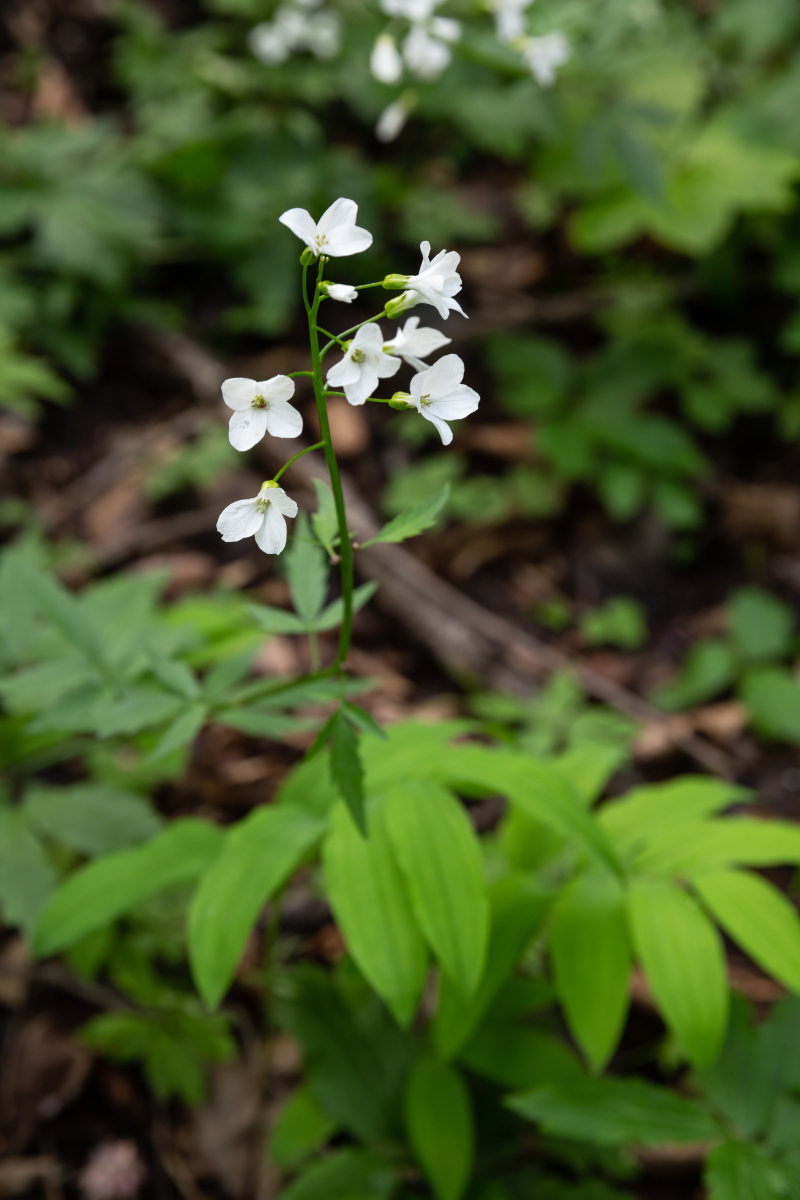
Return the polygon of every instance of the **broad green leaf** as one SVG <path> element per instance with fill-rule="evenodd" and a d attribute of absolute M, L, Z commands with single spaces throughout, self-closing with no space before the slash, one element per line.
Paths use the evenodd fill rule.
<path fill-rule="evenodd" d="M 159 832 L 163 823 L 151 806 L 142 796 L 110 785 L 86 783 L 62 788 L 36 783 L 27 791 L 23 807 L 25 819 L 37 832 L 90 857 L 120 850 L 153 837 Z"/>
<path fill-rule="evenodd" d="M 334 544 L 338 534 L 338 521 L 334 497 L 330 488 L 322 481 L 315 478 L 313 482 L 317 495 L 318 506 L 316 511 L 311 517 L 311 523 L 315 535 L 330 557 L 334 555 Z"/>
<path fill-rule="evenodd" d="M 796 743 L 800 742 L 800 685 L 790 669 L 779 667 L 765 667 L 748 670 L 740 685 L 740 696 L 749 711 L 753 728 L 763 737 Z"/>
<path fill-rule="evenodd" d="M 738 863 L 755 866 L 800 863 L 800 827 L 786 822 L 740 817 L 729 817 L 721 820 L 688 822 L 661 829 L 645 846 L 631 864 L 636 871 L 675 874 L 714 868 Z"/>
<path fill-rule="evenodd" d="M 592 805 L 599 798 L 614 772 L 631 757 L 624 745 L 605 742 L 587 740 L 577 742 L 549 763 L 567 782 L 581 799 L 588 805 Z"/>
<path fill-rule="evenodd" d="M 407 890 L 389 840 L 380 806 L 373 803 L 369 810 L 368 837 L 361 835 L 344 803 L 339 803 L 331 814 L 330 831 L 324 844 L 323 857 L 326 884 L 332 907 L 350 953 L 364 976 L 386 1003 L 400 1024 L 406 1026 L 413 1016 L 425 982 L 427 959 L 425 945 L 413 916 Z"/>
<path fill-rule="evenodd" d="M 270 1133 L 267 1149 L 268 1158 L 284 1169 L 295 1170 L 312 1153 L 327 1140 L 335 1130 L 335 1126 L 322 1109 L 310 1091 L 304 1087 L 298 1087 L 291 1095 L 282 1108 Z"/>
<path fill-rule="evenodd" d="M 312 538 L 306 514 L 301 511 L 296 518 L 293 535 L 289 548 L 285 554 L 286 571 L 293 603 L 298 614 L 306 622 L 313 621 L 322 609 L 328 582 L 328 567 L 323 550 Z"/>
<path fill-rule="evenodd" d="M 502 986 L 508 979 L 527 944 L 539 926 L 552 898 L 530 875 L 520 873 L 503 876 L 489 887 L 491 925 L 485 966 L 477 991 L 469 999 L 443 974 L 440 985 L 438 1006 L 431 1028 L 433 1042 L 440 1057 L 451 1058 L 468 1041 Z"/>
<path fill-rule="evenodd" d="M 325 607 L 313 623 L 313 629 L 319 632 L 326 631 L 337 627 L 342 623 L 344 611 L 342 598 L 338 598 Z M 353 613 L 358 612 L 371 598 L 377 589 L 378 585 L 376 581 L 370 581 L 356 588 L 353 593 Z"/>
<path fill-rule="evenodd" d="M 149 756 L 150 761 L 157 761 L 167 757 L 175 751 L 192 743 L 209 716 L 209 711 L 205 703 L 196 703 L 188 706 L 174 718 Z"/>
<path fill-rule="evenodd" d="M 57 876 L 39 842 L 28 827 L 24 814 L 20 810 L 2 808 L 0 812 L 0 914 L 4 923 L 10 926 L 20 926 L 30 936 L 43 909 L 56 886 Z"/>
<path fill-rule="evenodd" d="M 320 817 L 326 817 L 330 810 L 340 797 L 330 777 L 329 765 L 327 755 L 318 755 L 312 759 L 306 758 L 300 761 L 283 780 L 277 792 L 273 803 L 277 805 L 296 805 Z"/>
<path fill-rule="evenodd" d="M 696 643 L 689 651 L 676 679 L 655 692 L 652 697 L 653 702 L 662 708 L 671 711 L 689 708 L 710 700 L 730 686 L 735 676 L 735 659 L 729 644 L 721 639 L 707 639 Z"/>
<path fill-rule="evenodd" d="M 780 1165 L 759 1146 L 737 1141 L 726 1141 L 712 1150 L 706 1162 L 704 1177 L 708 1190 L 709 1200 L 778 1200 L 792 1194 L 793 1190 Z"/>
<path fill-rule="evenodd" d="M 701 1067 L 713 1061 L 723 1041 L 728 1013 L 728 993 L 723 946 L 717 931 L 692 898 L 670 882 L 643 878 L 632 881 L 628 900 L 628 912 L 634 945 L 663 1016 L 693 1063 Z"/>
<path fill-rule="evenodd" d="M 664 783 L 636 788 L 620 800 L 612 800 L 602 806 L 597 818 L 599 823 L 611 838 L 621 854 L 628 855 L 665 830 L 722 810 L 737 802 L 745 800 L 751 795 L 750 791 L 737 785 L 703 776 L 686 776 Z"/>
<path fill-rule="evenodd" d="M 692 877 L 692 885 L 729 935 L 766 971 L 794 992 L 800 992 L 800 920 L 794 907 L 784 895 L 761 877 L 750 873 L 730 870 L 697 874 Z"/>
<path fill-rule="evenodd" d="M 346 803 L 357 826 L 363 832 L 367 831 L 364 804 L 364 791 L 363 770 L 359 753 L 359 736 L 340 708 L 336 714 L 331 727 L 330 770 L 332 779 Z"/>
<path fill-rule="evenodd" d="M 794 619 L 793 611 L 776 597 L 757 588 L 742 588 L 735 592 L 728 602 L 729 624 L 731 637 L 740 656 L 748 661 L 782 658 L 790 649 Z"/>
<path fill-rule="evenodd" d="M 553 907 L 549 941 L 557 989 L 571 1032 L 595 1069 L 602 1070 L 619 1042 L 628 1008 L 628 991 L 631 966 L 631 952 L 625 914 L 625 897 L 618 880 L 607 872 L 595 869 L 580 876 L 562 890 Z"/>
<path fill-rule="evenodd" d="M 387 796 L 386 817 L 391 838 L 409 889 L 414 910 L 428 944 L 451 979 L 467 995 L 473 994 L 482 974 L 487 947 L 489 911 L 480 845 L 463 807 L 448 790 L 432 782 L 419 781 L 391 789 Z"/>
<path fill-rule="evenodd" d="M 539 1124 L 546 1134 L 609 1145 L 632 1143 L 648 1146 L 709 1140 L 721 1134 L 719 1128 L 703 1106 L 672 1091 L 637 1079 L 582 1079 L 544 1087 L 527 1094 L 512 1097 L 505 1102 L 518 1114 Z"/>
<path fill-rule="evenodd" d="M 422 1058 L 416 1064 L 409 1079 L 405 1101 L 406 1124 L 410 1143 L 416 1157 L 429 1181 L 438 1200 L 460 1200 L 469 1182 L 474 1158 L 474 1121 L 469 1093 L 459 1071 L 434 1058 Z"/>
<path fill-rule="evenodd" d="M 40 956 L 56 953 L 121 915 L 157 892 L 176 885 L 190 882 L 204 871 L 219 851 L 223 836 L 222 831 L 207 822 L 192 818 L 179 818 L 150 841 L 140 847 L 108 855 L 90 864 L 68 878 L 51 898 L 36 928 L 34 943 L 35 953 Z"/>
<path fill-rule="evenodd" d="M 529 816 L 543 823 L 574 842 L 617 874 L 622 871 L 614 850 L 600 827 L 563 777 L 550 765 L 523 754 L 495 750 L 473 745 L 444 748 L 432 769 L 432 775 L 455 785 L 461 783 L 482 784 L 490 794 L 500 792 Z"/>
<path fill-rule="evenodd" d="M 281 1191 L 281 1200 L 388 1200 L 396 1182 L 395 1172 L 384 1160 L 365 1151 L 350 1149 L 340 1149 L 330 1156 L 312 1164 L 300 1175 Z"/>
<path fill-rule="evenodd" d="M 362 549 L 377 543 L 397 543 L 417 535 L 426 529 L 434 525 L 448 501 L 450 492 L 450 484 L 446 483 L 439 491 L 423 502 L 399 514 L 386 524 L 375 537 L 362 544 Z"/>
<path fill-rule="evenodd" d="M 250 933 L 263 906 L 294 870 L 303 856 L 319 837 L 325 822 L 298 806 L 273 805 L 256 809 L 227 833 L 221 852 L 203 876 L 191 902 L 188 923 L 189 954 L 193 976 L 201 996 L 209 1007 L 215 1007 L 228 989 Z"/>

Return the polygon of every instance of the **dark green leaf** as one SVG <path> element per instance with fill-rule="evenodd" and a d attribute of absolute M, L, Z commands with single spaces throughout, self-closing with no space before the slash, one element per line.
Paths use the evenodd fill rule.
<path fill-rule="evenodd" d="M 326 1115 L 310 1091 L 304 1087 L 299 1087 L 291 1095 L 281 1110 L 270 1134 L 267 1150 L 268 1158 L 284 1169 L 294 1170 L 312 1153 L 329 1138 L 335 1129 L 333 1122 Z"/>
<path fill-rule="evenodd" d="M 412 1148 L 429 1181 L 438 1200 L 459 1200 L 469 1182 L 474 1156 L 474 1122 L 470 1097 L 462 1077 L 457 1070 L 434 1058 L 423 1058 L 418 1061 L 411 1074 L 407 1087 L 405 1105 L 406 1123 Z"/>
<path fill-rule="evenodd" d="M 771 1159 L 760 1147 L 736 1141 L 725 1141 L 711 1152 L 706 1163 L 705 1178 L 708 1189 L 709 1200 L 781 1200 L 792 1193 L 785 1175 L 778 1163 Z"/>
<path fill-rule="evenodd" d="M 364 1151 L 342 1149 L 323 1161 L 312 1164 L 281 1193 L 282 1200 L 387 1200 L 396 1182 L 395 1173 L 385 1162 Z"/>
<path fill-rule="evenodd" d="M 363 770 L 359 753 L 359 740 L 358 735 L 340 708 L 333 721 L 331 729 L 330 769 L 332 780 L 342 795 L 358 828 L 365 834 L 366 828 Z"/>
<path fill-rule="evenodd" d="M 708 639 L 697 643 L 691 648 L 677 678 L 654 693 L 653 700 L 660 707 L 671 711 L 692 707 L 710 700 L 731 685 L 735 674 L 735 662 L 733 653 L 728 643 L 721 640 Z"/>
<path fill-rule="evenodd" d="M 741 697 L 749 711 L 753 726 L 757 733 L 767 738 L 800 743 L 800 685 L 791 671 L 780 667 L 770 668 L 752 668 L 745 675 L 740 688 Z"/>
<path fill-rule="evenodd" d="M 734 593 L 728 603 L 730 631 L 735 647 L 743 659 L 751 661 L 780 658 L 787 654 L 791 645 L 794 616 L 792 610 L 776 597 L 757 588 L 743 588 Z"/>

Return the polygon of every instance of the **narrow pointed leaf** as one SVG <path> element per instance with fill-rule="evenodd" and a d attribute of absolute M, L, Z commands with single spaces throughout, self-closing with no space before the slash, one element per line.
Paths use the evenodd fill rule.
<path fill-rule="evenodd" d="M 331 489 L 322 481 L 315 478 L 313 482 L 317 494 L 318 506 L 317 511 L 310 517 L 315 536 L 331 557 L 334 553 L 334 543 L 338 533 L 338 521 L 334 499 Z"/>
<path fill-rule="evenodd" d="M 436 1059 L 425 1058 L 418 1061 L 411 1074 L 406 1094 L 405 1112 L 409 1139 L 416 1158 L 429 1180 L 438 1200 L 460 1200 L 469 1182 L 474 1158 L 474 1121 L 470 1096 L 460 1073 L 454 1068 Z"/>
<path fill-rule="evenodd" d="M 435 524 L 449 497 L 451 484 L 447 483 L 437 493 L 421 503 L 397 515 L 382 528 L 377 536 L 362 544 L 362 549 L 377 543 L 397 543 L 417 535 Z"/>
<path fill-rule="evenodd" d="M 288 581 L 295 609 L 304 622 L 313 621 L 319 613 L 324 602 L 328 579 L 328 566 L 322 548 L 312 539 L 306 515 L 300 512 L 295 522 L 293 538 L 285 557 Z"/>
<path fill-rule="evenodd" d="M 366 832 L 366 823 L 364 807 L 364 789 L 363 770 L 358 749 L 358 735 L 340 708 L 336 714 L 332 724 L 330 763 L 331 778 L 345 801 L 357 826 L 362 832 Z"/>

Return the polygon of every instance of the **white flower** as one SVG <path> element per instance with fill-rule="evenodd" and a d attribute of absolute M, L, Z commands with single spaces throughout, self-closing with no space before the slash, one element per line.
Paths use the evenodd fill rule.
<path fill-rule="evenodd" d="M 422 79 L 435 80 L 449 64 L 452 56 L 449 46 L 443 41 L 431 36 L 421 24 L 414 24 L 403 44 L 403 54 L 406 62 L 412 72 Z"/>
<path fill-rule="evenodd" d="M 350 285 L 336 284 L 328 283 L 324 289 L 325 294 L 331 299 L 349 304 L 357 298 L 358 293 L 356 288 Z"/>
<path fill-rule="evenodd" d="M 378 326 L 372 323 L 363 326 L 358 330 L 342 360 L 327 372 L 327 383 L 333 387 L 343 387 L 348 402 L 353 405 L 361 405 L 376 390 L 379 379 L 392 377 L 401 366 L 401 360 L 385 353 L 383 349 L 383 337 Z"/>
<path fill-rule="evenodd" d="M 229 423 L 229 437 L 232 446 L 241 452 L 250 449 L 268 432 L 274 436 L 284 438 L 295 438 L 302 432 L 303 422 L 300 413 L 288 402 L 295 392 L 295 382 L 286 376 L 280 375 L 266 381 L 258 382 L 250 379 L 235 377 L 222 382 L 222 393 L 225 404 L 234 411 Z"/>
<path fill-rule="evenodd" d="M 390 16 L 404 18 L 414 22 L 421 22 L 428 19 L 442 0 L 380 0 L 380 6 L 383 12 Z"/>
<path fill-rule="evenodd" d="M 480 398 L 477 392 L 461 383 L 464 372 L 464 364 L 458 355 L 448 354 L 421 373 L 413 377 L 410 384 L 411 393 L 407 402 L 415 406 L 422 416 L 433 423 L 439 432 L 444 446 L 451 443 L 453 435 L 447 421 L 464 417 L 475 411 L 478 407 Z"/>
<path fill-rule="evenodd" d="M 325 9 L 307 18 L 305 34 L 305 43 L 308 49 L 319 59 L 329 59 L 335 57 L 339 51 L 341 43 L 340 31 L 341 25 L 339 15 L 334 11 Z"/>
<path fill-rule="evenodd" d="M 495 17 L 496 33 L 499 40 L 508 43 L 523 35 L 525 31 L 525 24 L 524 13 L 534 0 L 491 0 L 489 7 Z"/>
<path fill-rule="evenodd" d="M 338 14 L 325 8 L 317 12 L 303 11 L 317 7 L 314 1 L 296 0 L 296 6 L 283 4 L 276 9 L 273 21 L 260 23 L 251 30 L 248 39 L 253 54 L 267 65 L 276 65 L 285 61 L 294 50 L 309 50 L 319 58 L 331 58 L 338 52 L 340 44 L 340 20 Z"/>
<path fill-rule="evenodd" d="M 430 242 L 421 242 L 422 263 L 418 274 L 408 278 L 405 284 L 406 292 L 393 305 L 395 313 L 423 302 L 433 305 L 443 319 L 447 318 L 450 311 L 456 311 L 467 317 L 458 303 L 452 298 L 461 290 L 462 282 L 456 269 L 460 261 L 460 255 L 455 252 L 440 251 L 434 259 L 430 260 Z"/>
<path fill-rule="evenodd" d="M 401 78 L 403 67 L 402 59 L 397 49 L 394 38 L 389 33 L 382 33 L 376 39 L 370 57 L 370 69 L 373 76 L 379 81 L 388 85 L 396 83 Z"/>
<path fill-rule="evenodd" d="M 408 108 L 399 100 L 391 103 L 381 112 L 375 127 L 375 136 L 380 142 L 388 143 L 396 139 L 406 124 L 409 113 Z"/>
<path fill-rule="evenodd" d="M 217 528 L 224 542 L 232 542 L 254 536 L 260 549 L 266 553 L 279 554 L 285 547 L 287 536 L 285 517 L 296 517 L 299 506 L 273 481 L 266 481 L 256 497 L 235 502 L 225 508 L 218 519 Z"/>
<path fill-rule="evenodd" d="M 339 197 L 325 212 L 316 225 L 307 210 L 295 208 L 286 211 L 278 219 L 310 247 L 315 255 L 323 254 L 336 257 L 347 256 L 367 250 L 373 241 L 371 233 L 355 225 L 358 207 L 354 200 Z"/>
<path fill-rule="evenodd" d="M 557 69 L 569 59 L 571 53 L 569 41 L 562 32 L 552 32 L 539 37 L 527 37 L 520 40 L 519 48 L 527 67 L 540 85 L 548 88 L 555 82 Z"/>
<path fill-rule="evenodd" d="M 452 18 L 436 16 L 427 24 L 428 31 L 437 38 L 450 42 L 456 42 L 461 38 L 462 28 L 461 22 Z"/>
<path fill-rule="evenodd" d="M 384 349 L 398 355 L 418 371 L 425 371 L 429 366 L 421 360 L 452 341 L 438 330 L 428 327 L 418 328 L 420 317 L 409 317 L 402 330 L 398 329 L 395 337 L 384 344 Z"/>

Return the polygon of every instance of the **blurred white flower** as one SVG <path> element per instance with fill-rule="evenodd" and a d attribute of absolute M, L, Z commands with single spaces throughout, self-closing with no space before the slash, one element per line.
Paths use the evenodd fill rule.
<path fill-rule="evenodd" d="M 260 382 L 244 378 L 236 377 L 223 381 L 222 392 L 225 404 L 234 411 L 229 423 L 229 438 L 232 446 L 241 451 L 249 450 L 261 440 L 267 432 L 277 437 L 286 438 L 296 437 L 302 432 L 303 422 L 301 414 L 288 402 L 295 392 L 295 382 L 287 376 L 279 375 L 269 380 Z"/>
<path fill-rule="evenodd" d="M 430 34 L 439 39 L 450 42 L 454 42 L 460 39 L 462 31 L 462 27 L 461 22 L 452 18 L 438 16 L 434 16 L 427 24 L 426 28 Z"/>
<path fill-rule="evenodd" d="M 488 7 L 495 17 L 496 33 L 498 39 L 504 42 L 510 42 L 523 35 L 525 31 L 525 22 L 524 13 L 534 0 L 490 0 Z"/>
<path fill-rule="evenodd" d="M 338 14 L 328 9 L 313 11 L 317 6 L 319 0 L 295 0 L 295 4 L 283 4 L 277 8 L 272 21 L 260 23 L 251 30 L 248 39 L 251 50 L 258 59 L 268 65 L 277 65 L 285 61 L 293 51 L 310 50 L 317 58 L 329 58 L 338 53 L 341 41 L 341 24 Z"/>
<path fill-rule="evenodd" d="M 406 106 L 399 100 L 391 103 L 381 112 L 375 127 L 375 135 L 378 140 L 385 143 L 389 143 L 397 138 L 407 122 L 409 112 Z"/>
<path fill-rule="evenodd" d="M 570 57 L 571 49 L 567 37 L 558 30 L 539 37 L 526 37 L 518 40 L 517 45 L 528 68 L 539 84 L 544 87 L 549 87 L 555 82 L 557 71 Z"/>
<path fill-rule="evenodd" d="M 467 416 L 478 408 L 480 398 L 477 392 L 462 383 L 465 365 L 458 355 L 450 354 L 440 359 L 432 366 L 412 378 L 410 385 L 411 390 L 407 402 L 415 406 L 422 416 L 433 423 L 439 433 L 443 444 L 448 446 L 452 441 L 453 435 L 447 421 Z"/>
<path fill-rule="evenodd" d="M 332 387 L 342 387 L 350 405 L 361 405 L 374 393 L 380 379 L 392 377 L 400 367 L 401 360 L 384 352 L 382 334 L 377 324 L 371 323 L 360 328 L 350 344 L 342 360 L 327 372 L 327 383 Z"/>
<path fill-rule="evenodd" d="M 379 81 L 386 84 L 393 84 L 400 79 L 403 69 L 403 62 L 393 37 L 387 33 L 381 33 L 376 39 L 370 57 L 370 69 L 373 76 Z"/>
<path fill-rule="evenodd" d="M 418 371 L 426 371 L 429 365 L 421 360 L 452 341 L 438 330 L 428 327 L 419 328 L 420 317 L 413 316 L 407 319 L 402 329 L 398 329 L 394 338 L 384 344 L 384 350 L 398 355 Z"/>
<path fill-rule="evenodd" d="M 350 303 L 357 298 L 357 289 L 351 285 L 335 284 L 328 283 L 327 285 L 323 285 L 324 294 L 334 300 L 346 303 Z"/>
<path fill-rule="evenodd" d="M 317 255 L 321 253 L 334 257 L 347 256 L 367 250 L 373 241 L 371 233 L 355 225 L 358 209 L 357 204 L 350 199 L 338 198 L 323 214 L 318 223 L 314 222 L 307 210 L 294 208 L 283 213 L 279 219 Z"/>
<path fill-rule="evenodd" d="M 275 481 L 265 481 L 256 497 L 235 502 L 225 508 L 218 519 L 217 528 L 224 542 L 233 542 L 252 536 L 261 550 L 270 554 L 279 554 L 284 548 L 287 540 L 286 517 L 296 517 L 298 509 L 297 503 L 288 497 Z"/>
<path fill-rule="evenodd" d="M 424 302 L 430 304 L 436 308 L 442 318 L 446 319 L 451 311 L 456 311 L 467 317 L 458 302 L 452 298 L 462 289 L 462 282 L 457 270 L 461 257 L 455 252 L 440 251 L 433 260 L 430 260 L 430 242 L 421 242 L 422 263 L 418 274 L 407 278 L 403 295 L 396 301 L 392 302 L 392 310 L 390 315 L 396 315 L 403 310 Z"/>
<path fill-rule="evenodd" d="M 452 58 L 452 53 L 447 42 L 431 35 L 423 24 L 414 24 L 403 44 L 403 56 L 410 70 L 422 80 L 435 80 L 449 64 Z"/>
<path fill-rule="evenodd" d="M 413 22 L 423 22 L 431 16 L 442 0 L 380 0 L 380 6 L 383 12 L 392 17 L 404 18 Z"/>

